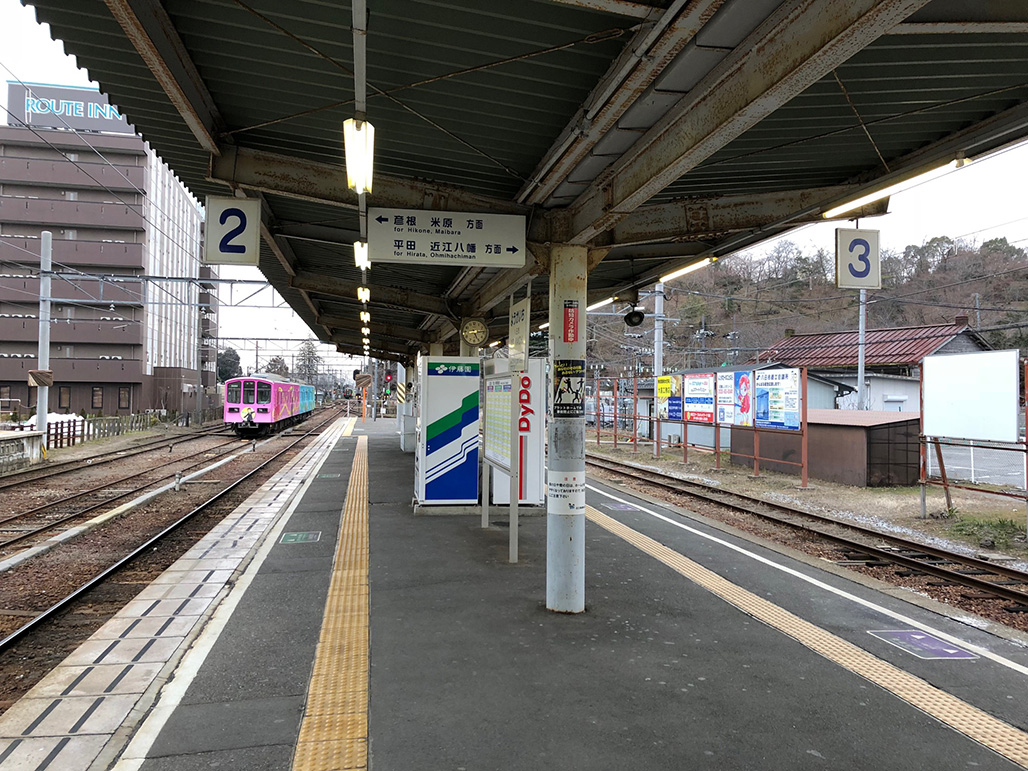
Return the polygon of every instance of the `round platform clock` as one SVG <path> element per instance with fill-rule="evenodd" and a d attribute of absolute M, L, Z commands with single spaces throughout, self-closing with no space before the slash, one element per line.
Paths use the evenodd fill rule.
<path fill-rule="evenodd" d="M 489 330 L 487 325 L 484 320 L 477 318 L 470 318 L 463 321 L 460 328 L 460 333 L 461 337 L 467 345 L 480 347 L 485 343 L 489 335 Z"/>

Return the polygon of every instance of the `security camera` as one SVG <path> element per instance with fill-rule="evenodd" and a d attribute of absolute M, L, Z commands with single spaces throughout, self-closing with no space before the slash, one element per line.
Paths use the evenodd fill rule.
<path fill-rule="evenodd" d="M 643 312 L 634 308 L 624 316 L 624 322 L 629 327 L 638 327 L 643 323 L 645 316 Z"/>

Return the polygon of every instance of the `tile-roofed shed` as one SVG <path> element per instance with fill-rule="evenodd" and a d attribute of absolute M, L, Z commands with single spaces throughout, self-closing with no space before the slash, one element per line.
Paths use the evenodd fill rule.
<path fill-rule="evenodd" d="M 922 359 L 952 346 L 958 339 L 965 344 L 957 352 L 988 349 L 988 345 L 968 326 L 966 317 L 960 317 L 948 324 L 866 330 L 865 365 L 869 367 L 906 366 L 919 366 Z M 812 368 L 856 367 L 858 354 L 858 332 L 854 330 L 826 333 L 798 334 L 783 338 L 759 353 L 756 361 L 772 361 L 783 364 Z"/>

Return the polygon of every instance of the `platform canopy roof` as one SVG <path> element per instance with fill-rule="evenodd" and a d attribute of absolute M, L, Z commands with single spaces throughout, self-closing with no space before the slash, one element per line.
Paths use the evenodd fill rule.
<path fill-rule="evenodd" d="M 357 196 L 345 186 L 342 126 L 366 82 L 366 118 L 376 127 L 375 180 L 368 206 L 526 215 L 528 252 L 525 268 L 381 263 L 370 270 L 373 355 L 403 361 L 435 341 L 455 347 L 461 317 L 485 317 L 495 338 L 506 335 L 507 298 L 531 280 L 536 324 L 546 315 L 550 242 L 589 246 L 589 301 L 615 295 L 625 299 L 677 267 L 732 252 L 813 220 L 842 199 L 958 157 L 975 158 L 1028 135 L 1028 5 L 1021 0 L 519 0 L 366 0 L 366 34 L 355 35 L 351 3 L 344 0 L 26 0 L 196 196 L 236 194 L 263 201 L 261 271 L 319 337 L 350 353 L 362 350 L 352 243 L 361 230 Z M 864 215 L 886 210 L 881 202 L 864 209 Z"/>

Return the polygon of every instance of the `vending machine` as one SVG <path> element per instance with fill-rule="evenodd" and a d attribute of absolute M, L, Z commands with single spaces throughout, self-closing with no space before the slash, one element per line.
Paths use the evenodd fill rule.
<path fill-rule="evenodd" d="M 415 502 L 422 506 L 441 505 L 476 505 L 479 498 L 479 405 L 480 363 L 477 357 L 422 356 L 419 364 Z"/>

